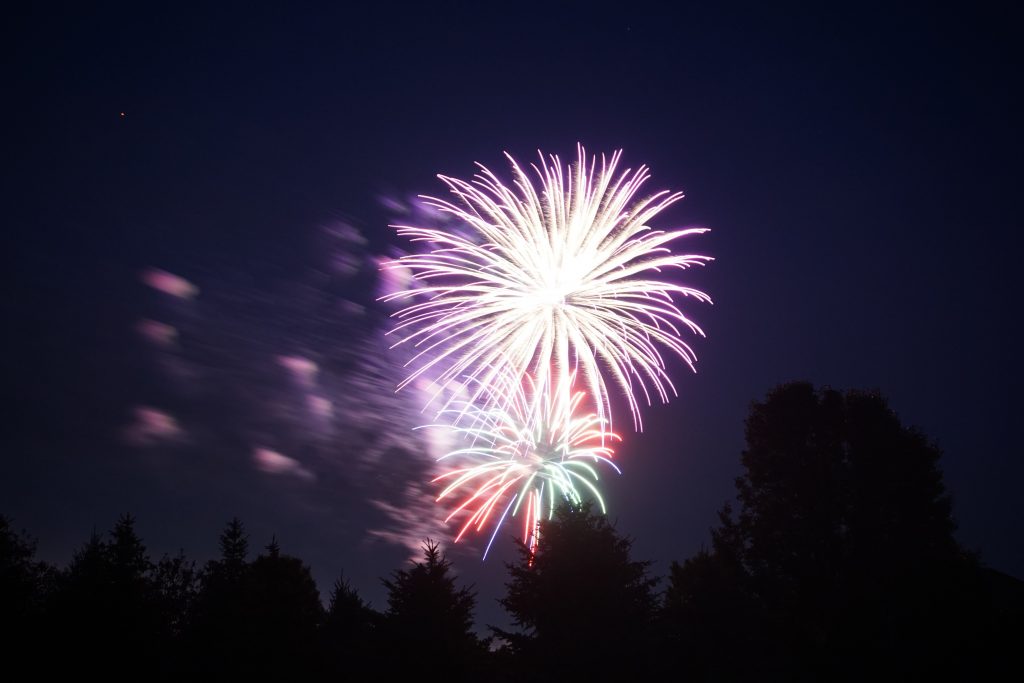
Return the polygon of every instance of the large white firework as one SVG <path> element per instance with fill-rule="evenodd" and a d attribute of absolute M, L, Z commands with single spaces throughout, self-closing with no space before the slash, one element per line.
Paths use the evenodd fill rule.
<path fill-rule="evenodd" d="M 639 395 L 648 406 L 654 394 L 664 401 L 676 393 L 660 351 L 667 349 L 693 369 L 696 357 L 680 330 L 703 336 L 702 329 L 675 304 L 673 295 L 710 303 L 708 294 L 668 278 L 670 272 L 710 262 L 710 256 L 672 253 L 668 245 L 679 238 L 705 232 L 704 228 L 657 230 L 648 225 L 659 213 L 682 198 L 682 192 L 660 191 L 640 199 L 638 194 L 650 175 L 646 166 L 618 171 L 621 150 L 599 160 L 579 146 L 576 164 L 564 167 L 557 156 L 544 157 L 527 172 L 507 153 L 515 178 L 510 188 L 482 164 L 471 182 L 439 175 L 456 199 L 452 201 L 423 196 L 428 205 L 453 217 L 456 230 L 400 225 L 398 233 L 429 246 L 428 252 L 406 255 L 384 267 L 409 269 L 413 276 L 410 287 L 385 298 L 414 300 L 396 314 L 396 344 L 414 344 L 413 367 L 401 387 L 425 375 L 437 384 L 437 395 L 468 382 L 477 389 L 469 401 L 484 398 L 483 389 L 505 374 L 515 377 L 533 376 L 541 385 L 566 386 L 566 377 L 577 371 L 594 401 L 598 417 L 611 420 L 611 400 L 602 370 L 623 390 L 637 428 L 641 428 Z"/>

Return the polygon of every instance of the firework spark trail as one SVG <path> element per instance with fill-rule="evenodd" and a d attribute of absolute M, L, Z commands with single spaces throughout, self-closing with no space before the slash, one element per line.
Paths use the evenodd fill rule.
<path fill-rule="evenodd" d="M 582 500 L 582 492 L 590 492 L 604 512 L 605 505 L 596 483 L 599 477 L 596 465 L 606 464 L 618 473 L 608 442 L 618 440 L 618 436 L 608 431 L 604 420 L 594 413 L 583 413 L 580 409 L 585 400 L 585 392 L 572 389 L 573 375 L 567 378 L 568 386 L 552 388 L 547 380 L 537 381 L 528 376 L 523 380 L 507 373 L 480 389 L 490 399 L 480 403 L 458 401 L 446 411 L 463 418 L 438 425 L 455 431 L 464 445 L 439 458 L 441 462 L 452 460 L 459 463 L 433 480 L 445 485 L 436 501 L 459 497 L 446 521 L 459 516 L 464 518 L 456 538 L 457 543 L 469 530 L 482 531 L 496 514 L 501 513 L 484 553 L 485 558 L 498 531 L 508 515 L 523 513 L 523 541 L 533 550 L 537 542 L 537 525 L 542 518 L 551 516 L 560 498 L 577 506 Z"/>
<path fill-rule="evenodd" d="M 642 429 L 638 392 L 649 406 L 653 393 L 664 402 L 676 392 L 658 348 L 667 348 L 693 369 L 696 356 L 681 336 L 682 327 L 702 337 L 704 332 L 673 303 L 673 294 L 711 303 L 707 293 L 664 279 L 665 271 L 706 264 L 712 258 L 694 254 L 673 254 L 667 245 L 679 238 L 705 232 L 703 227 L 665 231 L 650 229 L 649 222 L 684 195 L 663 190 L 640 200 L 635 197 L 650 176 L 646 167 L 618 172 L 621 150 L 598 161 L 579 146 L 576 165 L 565 169 L 555 155 L 531 167 L 540 185 L 508 154 L 515 180 L 511 188 L 483 165 L 471 182 L 441 175 L 457 202 L 425 197 L 425 202 L 465 226 L 468 234 L 407 225 L 395 226 L 401 235 L 430 246 L 430 252 L 404 256 L 383 266 L 409 269 L 417 283 L 384 299 L 404 301 L 421 297 L 397 313 L 396 344 L 414 344 L 413 368 L 399 389 L 427 373 L 438 387 L 433 400 L 467 379 L 474 392 L 464 406 L 473 407 L 480 400 L 502 400 L 504 393 L 487 392 L 504 375 L 521 378 L 531 374 L 539 385 L 566 386 L 569 375 L 578 372 L 595 402 L 598 419 L 611 424 L 610 395 L 600 367 L 604 367 L 625 394 L 637 429 Z M 451 400 L 443 400 L 442 412 L 451 406 Z"/>

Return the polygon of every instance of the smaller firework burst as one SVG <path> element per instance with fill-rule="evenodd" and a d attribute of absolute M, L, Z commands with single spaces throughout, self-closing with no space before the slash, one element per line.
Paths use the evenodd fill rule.
<path fill-rule="evenodd" d="M 444 427 L 455 432 L 460 445 L 438 461 L 452 468 L 433 479 L 444 486 L 436 501 L 454 501 L 446 522 L 459 517 L 461 527 L 454 541 L 458 542 L 470 529 L 479 532 L 495 523 L 484 553 L 485 558 L 506 518 L 522 516 L 522 538 L 532 552 L 537 542 L 538 521 L 551 515 L 561 499 L 577 506 L 588 493 L 605 512 L 605 505 L 598 486 L 598 466 L 606 465 L 618 473 L 610 444 L 620 439 L 607 429 L 606 419 L 586 409 L 586 393 L 572 389 L 573 375 L 568 376 L 565 386 L 552 387 L 549 381 L 528 376 L 522 379 L 507 372 L 496 382 L 481 389 L 489 395 L 482 402 L 459 401 L 444 412 L 453 420 Z"/>

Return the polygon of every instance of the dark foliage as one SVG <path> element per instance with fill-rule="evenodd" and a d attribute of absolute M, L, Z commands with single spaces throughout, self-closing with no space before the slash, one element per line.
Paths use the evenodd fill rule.
<path fill-rule="evenodd" d="M 199 575 L 193 561 L 187 559 L 182 551 L 174 556 L 165 556 L 156 564 L 154 577 L 162 611 L 161 619 L 166 629 L 177 643 L 183 637 L 188 626 L 187 616 L 192 613 L 199 586 Z"/>
<path fill-rule="evenodd" d="M 247 638 L 245 586 L 249 565 L 247 561 L 248 549 L 248 537 L 241 522 L 237 518 L 230 521 L 220 537 L 221 558 L 208 562 L 202 571 L 199 582 L 200 586 L 190 618 L 190 626 L 187 636 L 187 648 L 186 667 L 194 674 L 205 672 L 229 675 L 238 673 L 238 667 L 251 653 Z"/>
<path fill-rule="evenodd" d="M 53 589 L 55 571 L 45 564 L 35 560 L 36 543 L 25 535 L 15 532 L 8 517 L 0 516 L 0 631 L 12 653 L 24 652 L 26 647 L 41 640 L 45 605 Z"/>
<path fill-rule="evenodd" d="M 390 660 L 388 670 L 393 675 L 407 675 L 429 680 L 475 680 L 473 674 L 485 649 L 472 630 L 475 595 L 470 587 L 457 588 L 451 565 L 435 542 L 428 539 L 423 546 L 424 560 L 413 563 L 411 568 L 396 570 L 390 579 L 381 580 L 388 591 L 388 604 L 383 631 L 390 648 L 403 654 Z"/>
<path fill-rule="evenodd" d="M 377 663 L 384 654 L 383 645 L 383 616 L 368 605 L 342 575 L 337 579 L 332 590 L 323 624 L 319 633 L 323 670 L 330 678 L 337 680 L 352 676 L 371 678 L 375 668 L 379 670 Z"/>
<path fill-rule="evenodd" d="M 615 671 L 642 672 L 646 667 L 645 649 L 651 636 L 651 619 L 656 605 L 652 590 L 657 581 L 647 576 L 648 563 L 630 559 L 631 542 L 619 535 L 603 515 L 595 515 L 586 504 L 578 508 L 561 506 L 552 520 L 541 521 L 538 546 L 533 554 L 523 542 L 519 544 L 520 562 L 508 566 L 511 578 L 506 595 L 501 602 L 519 628 L 517 633 L 494 629 L 497 635 L 508 643 L 527 674 L 534 680 L 598 679 Z"/>
<path fill-rule="evenodd" d="M 155 567 L 149 558 L 145 547 L 135 530 L 135 520 L 129 515 L 123 515 L 105 540 L 96 533 L 76 552 L 69 566 L 58 578 L 49 608 L 50 636 L 59 643 L 65 656 L 44 661 L 44 668 L 52 668 L 61 673 L 80 672 L 118 676 L 124 672 L 153 665 L 163 659 L 171 634 L 169 626 L 162 619 L 164 608 L 156 578 Z M 96 654 L 109 650 L 117 643 L 117 660 L 100 657 Z"/>
<path fill-rule="evenodd" d="M 954 540 L 950 501 L 938 465 L 940 451 L 917 431 L 904 427 L 879 394 L 815 389 L 804 382 L 777 387 L 763 402 L 754 404 L 748 417 L 742 475 L 737 480 L 738 516 L 727 505 L 713 534 L 713 549 L 672 568 L 664 612 L 679 654 L 677 665 L 699 680 L 748 679 L 755 675 L 776 680 L 859 680 L 883 675 L 908 680 L 920 677 L 970 677 L 984 654 L 976 629 L 987 619 L 977 564 Z M 729 658 L 734 647 L 753 657 Z"/>
<path fill-rule="evenodd" d="M 314 673 L 316 666 L 317 631 L 323 615 L 319 592 L 308 567 L 300 559 L 281 553 L 275 540 L 266 547 L 266 553 L 260 555 L 249 565 L 242 588 L 241 631 L 246 634 L 246 657 L 255 664 L 253 673 L 262 676 L 307 678 Z"/>
<path fill-rule="evenodd" d="M 779 387 L 750 409 L 735 508 L 723 507 L 708 548 L 670 567 L 667 587 L 658 605 L 648 563 L 631 559 L 631 542 L 588 506 L 560 508 L 552 520 L 542 522 L 535 554 L 521 543 L 502 604 L 517 627 L 482 642 L 473 631 L 473 589 L 458 586 L 452 565 L 435 542 L 426 541 L 422 559 L 382 580 L 389 593 L 386 613 L 374 611 L 342 577 L 335 583 L 325 610 L 307 565 L 283 552 L 275 538 L 251 561 L 245 526 L 233 519 L 220 536 L 220 556 L 199 569 L 181 553 L 152 561 L 130 515 L 122 516 L 108 535 L 93 534 L 61 571 L 35 559 L 35 543 L 0 516 L 0 623 L 8 674 L 29 668 L 45 677 L 165 680 L 239 680 L 598 681 L 640 677 L 700 681 L 1012 680 L 1024 631 L 1024 582 L 984 567 L 956 544 L 950 502 L 938 465 L 940 453 L 923 435 L 903 425 L 878 394 L 817 390 L 802 382 Z"/>
<path fill-rule="evenodd" d="M 282 554 L 275 538 L 254 561 L 248 562 L 248 537 L 241 522 L 234 518 L 220 536 L 221 557 L 208 563 L 203 571 L 189 635 L 190 668 L 194 672 L 218 672 L 225 675 L 282 676 L 310 676 L 318 667 L 318 628 L 324 616 L 319 593 L 308 567 L 300 559 Z"/>

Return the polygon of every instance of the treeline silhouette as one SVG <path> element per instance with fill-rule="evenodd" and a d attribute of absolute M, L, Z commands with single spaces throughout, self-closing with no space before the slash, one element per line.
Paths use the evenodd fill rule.
<path fill-rule="evenodd" d="M 0 596 L 5 679 L 22 670 L 40 678 L 53 675 L 164 680 L 199 679 L 529 681 L 614 680 L 623 676 L 702 681 L 983 680 L 1019 675 L 1024 633 L 1024 582 L 987 568 L 955 542 L 951 505 L 938 465 L 940 451 L 919 432 L 904 427 L 879 394 L 816 389 L 805 382 L 782 385 L 750 408 L 735 507 L 724 505 L 707 548 L 681 563 L 673 562 L 663 587 L 646 562 L 631 558 L 631 542 L 588 506 L 564 507 L 542 525 L 535 555 L 520 543 L 518 561 L 508 565 L 507 593 L 500 602 L 515 626 L 509 630 L 490 627 L 483 639 L 474 630 L 475 593 L 460 584 L 438 543 L 425 541 L 422 559 L 382 578 L 388 597 L 384 611 L 373 610 L 343 577 L 334 584 L 325 607 L 307 564 L 285 553 L 274 539 L 254 557 L 242 522 L 233 519 L 220 535 L 220 556 L 200 567 L 182 554 L 151 560 L 130 515 L 122 516 L 107 535 L 88 538 L 63 569 L 36 560 L 34 543 L 0 516 Z"/>

